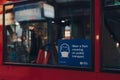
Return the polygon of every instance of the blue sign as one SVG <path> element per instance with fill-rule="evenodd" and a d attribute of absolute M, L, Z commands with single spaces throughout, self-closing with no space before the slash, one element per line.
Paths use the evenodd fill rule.
<path fill-rule="evenodd" d="M 62 65 L 71 66 L 87 67 L 90 67 L 90 40 L 80 39 L 78 40 L 58 40 L 58 64 Z"/>

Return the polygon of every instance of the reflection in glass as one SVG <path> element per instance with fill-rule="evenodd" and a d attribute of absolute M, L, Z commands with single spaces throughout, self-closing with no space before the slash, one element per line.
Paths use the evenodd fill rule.
<path fill-rule="evenodd" d="M 45 1 L 47 2 L 42 1 L 30 3 L 25 3 L 23 2 L 14 4 L 13 8 L 10 9 L 5 11 L 5 16 L 4 23 L 5 21 L 4 28 L 5 31 L 4 36 L 5 40 L 4 51 L 4 62 L 7 63 L 14 63 L 37 64 L 44 64 L 59 65 L 58 62 L 58 50 L 59 52 L 58 44 L 58 40 L 80 40 L 82 44 L 84 44 L 84 41 L 88 43 L 88 44 L 88 45 L 82 45 L 84 46 L 83 47 L 87 46 L 88 49 L 85 48 L 87 53 L 81 52 L 83 54 L 79 54 L 83 56 L 87 54 L 91 55 L 91 48 L 89 46 L 89 41 L 91 45 L 91 35 L 92 37 L 91 30 L 92 26 L 91 25 L 91 15 L 92 17 L 91 11 L 92 13 L 91 8 L 90 3 L 91 5 L 91 0 L 83 1 L 76 0 L 72 0 L 64 1 L 58 0 L 53 4 L 50 2 Z M 76 63 L 80 66 L 82 66 L 85 62 L 86 66 L 88 63 L 84 61 L 83 61 Z M 90 59 L 91 56 L 87 56 L 87 59 Z M 84 51 L 83 49 L 80 50 Z M 76 49 L 75 49 L 73 50 L 78 50 Z M 81 56 L 78 57 L 81 58 Z M 91 62 L 90 65 L 91 67 Z"/>
<path fill-rule="evenodd" d="M 119 47 L 120 41 L 120 10 L 119 5 L 115 5 L 113 6 L 108 6 L 104 7 L 104 26 L 101 27 L 101 45 L 102 61 L 102 67 L 105 68 L 109 68 L 107 69 L 111 68 L 115 68 L 113 69 L 117 68 L 120 68 L 120 45 Z"/>
<path fill-rule="evenodd" d="M 105 0 L 105 5 L 120 5 L 120 0 Z"/>
<path fill-rule="evenodd" d="M 28 25 L 27 23 L 27 25 L 22 23 L 16 22 L 15 23 L 15 24 L 10 26 L 6 26 L 10 28 L 7 29 L 7 45 L 9 57 L 8 55 L 8 61 L 11 62 L 13 61 L 25 63 L 36 59 L 37 55 L 39 49 L 46 44 L 47 44 L 47 38 L 48 40 L 47 31 L 47 24 L 46 22 L 38 23 L 31 23 Z M 34 55 L 32 54 L 33 52 L 34 54 Z"/>

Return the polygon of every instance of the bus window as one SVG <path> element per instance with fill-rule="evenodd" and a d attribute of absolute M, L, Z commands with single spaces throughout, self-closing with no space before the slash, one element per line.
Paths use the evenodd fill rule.
<path fill-rule="evenodd" d="M 102 24 L 104 24 L 101 27 L 100 31 L 101 37 L 100 41 L 101 47 L 100 47 L 102 57 L 101 55 L 101 64 L 103 71 L 104 69 L 107 70 L 113 70 L 120 71 L 117 69 L 120 69 L 120 25 L 119 27 L 120 23 L 120 0 L 105 0 L 105 3 L 112 3 L 111 5 L 109 4 L 105 4 L 103 10 L 104 13 L 102 18 L 103 20 Z"/>
<path fill-rule="evenodd" d="M 45 66 L 51 66 L 73 68 L 73 67 L 78 68 L 85 68 L 89 69 L 93 68 L 93 60 L 92 62 L 93 56 L 93 28 L 93 24 L 92 15 L 93 17 L 92 10 L 92 0 L 45 0 L 40 1 L 34 0 L 36 1 L 25 1 L 14 3 L 9 3 L 4 5 L 4 19 L 3 17 L 4 41 L 3 62 L 6 64 L 15 64 L 22 65 L 22 64 L 26 65 Z M 9 10 L 5 10 L 5 8 L 10 6 L 10 5 L 14 6 Z"/>

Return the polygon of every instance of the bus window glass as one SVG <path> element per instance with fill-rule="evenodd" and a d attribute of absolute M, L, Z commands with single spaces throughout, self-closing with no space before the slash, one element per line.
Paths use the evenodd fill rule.
<path fill-rule="evenodd" d="M 105 0 L 105 3 L 109 3 L 107 2 L 112 1 L 110 2 L 114 4 L 110 5 L 105 5 L 103 9 L 104 13 L 103 16 L 102 20 L 103 18 L 103 23 L 102 21 L 103 25 L 101 27 L 101 32 L 100 30 L 101 36 L 100 42 L 101 46 L 100 48 L 101 52 L 101 56 L 102 54 L 101 59 L 102 69 L 115 70 L 116 70 L 120 69 L 120 26 L 119 28 L 120 22 L 120 0 L 109 0 Z"/>
<path fill-rule="evenodd" d="M 92 44 L 93 40 L 93 32 L 92 9 L 91 3 L 92 5 L 92 0 L 43 0 L 41 1 L 26 1 L 14 3 L 10 3 L 4 5 L 4 19 L 3 17 L 4 41 L 3 62 L 6 64 L 16 64 L 21 65 L 19 64 L 30 65 L 34 65 L 53 66 L 58 66 L 81 68 L 92 68 L 93 64 L 92 60 L 93 54 L 92 50 L 93 48 Z M 5 9 L 10 6 L 12 5 L 12 8 L 8 9 Z"/>

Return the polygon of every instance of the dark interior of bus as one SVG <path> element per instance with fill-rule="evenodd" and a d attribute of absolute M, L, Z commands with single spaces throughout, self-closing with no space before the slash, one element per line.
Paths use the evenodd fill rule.
<path fill-rule="evenodd" d="M 103 24 L 104 24 L 101 28 L 101 52 L 103 60 L 102 58 L 101 60 L 101 64 L 103 69 L 109 69 L 107 70 L 111 69 L 109 70 L 120 68 L 120 58 L 119 60 L 120 54 L 120 45 L 119 47 L 120 41 L 120 0 L 106 0 L 105 4 L 104 2 L 103 14 L 104 12 L 103 19 Z"/>

